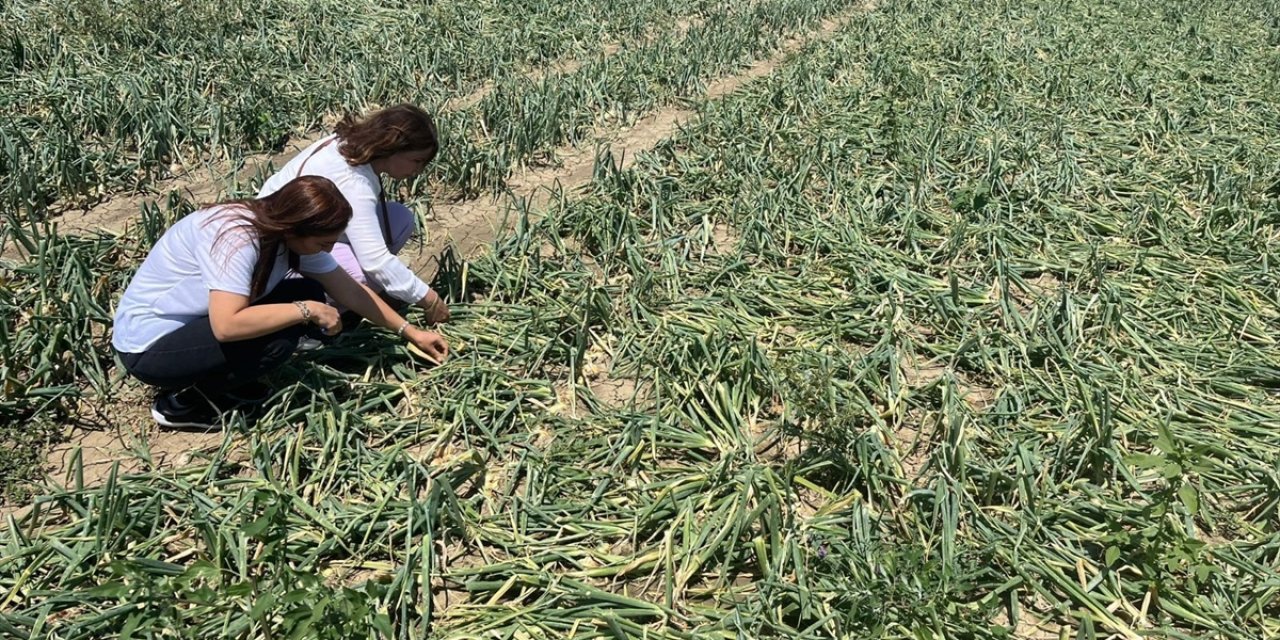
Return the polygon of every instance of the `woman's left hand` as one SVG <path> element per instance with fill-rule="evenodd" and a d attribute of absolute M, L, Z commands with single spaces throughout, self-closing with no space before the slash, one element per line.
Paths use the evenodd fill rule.
<path fill-rule="evenodd" d="M 418 304 L 424 311 L 428 323 L 433 325 L 449 321 L 451 317 L 450 310 L 445 302 L 433 288 L 423 298 Z"/>

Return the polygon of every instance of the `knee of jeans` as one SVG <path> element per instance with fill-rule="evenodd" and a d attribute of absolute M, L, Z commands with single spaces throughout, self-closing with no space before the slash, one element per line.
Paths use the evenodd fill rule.
<path fill-rule="evenodd" d="M 319 282 L 310 278 L 303 278 L 303 282 L 301 292 L 305 299 L 323 302 L 326 300 L 326 293 L 323 285 Z"/>
<path fill-rule="evenodd" d="M 393 254 L 398 253 L 404 246 L 416 228 L 416 217 L 408 207 L 398 202 L 387 202 L 387 221 L 391 236 L 391 241 L 389 248 Z"/>

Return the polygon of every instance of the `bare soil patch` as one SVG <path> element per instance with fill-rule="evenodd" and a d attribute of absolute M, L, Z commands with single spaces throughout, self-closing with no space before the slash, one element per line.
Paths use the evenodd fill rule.
<path fill-rule="evenodd" d="M 1025 609 L 1019 612 L 1017 623 L 1013 624 L 1003 612 L 992 621 L 994 625 L 1013 630 L 1013 638 L 1020 640 L 1058 640 L 1063 630 L 1062 626 L 1052 621 L 1040 619 Z"/>
<path fill-rule="evenodd" d="M 48 455 L 47 475 L 52 484 L 68 488 L 76 486 L 78 474 L 82 477 L 84 486 L 91 487 L 102 485 L 114 470 L 120 475 L 181 468 L 213 456 L 221 449 L 228 434 L 221 430 L 205 432 L 172 431 L 160 429 L 150 416 L 151 395 L 139 385 L 128 385 L 115 402 L 99 404 L 84 411 L 85 420 L 69 428 L 67 439 L 53 448 Z M 227 462 L 239 462 L 248 458 L 242 444 L 235 444 L 228 454 Z"/>
<path fill-rule="evenodd" d="M 902 360 L 901 372 L 907 385 L 913 388 L 925 387 L 938 381 L 950 372 L 956 381 L 956 387 L 961 397 L 970 408 L 976 411 L 984 410 L 993 404 L 997 396 L 996 390 L 973 381 L 961 373 L 952 371 L 948 366 L 935 360 L 926 360 L 914 354 L 905 354 Z"/>
<path fill-rule="evenodd" d="M 898 454 L 904 475 L 904 479 L 913 481 L 922 477 L 930 455 L 934 447 L 931 439 L 925 432 L 925 415 L 916 409 L 908 412 L 903 422 L 894 429 L 891 443 Z"/>

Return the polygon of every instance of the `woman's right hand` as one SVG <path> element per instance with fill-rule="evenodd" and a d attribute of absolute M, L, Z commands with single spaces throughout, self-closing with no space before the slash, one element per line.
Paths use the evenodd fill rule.
<path fill-rule="evenodd" d="M 341 332 L 342 328 L 342 324 L 340 314 L 336 308 L 327 304 L 315 301 L 305 301 L 306 304 L 311 313 L 310 322 L 319 327 L 323 334 L 329 336 L 334 336 Z"/>
<path fill-rule="evenodd" d="M 438 333 L 422 330 L 415 327 L 410 327 L 405 332 L 405 337 L 427 356 L 439 364 L 443 363 L 447 357 L 449 348 L 446 340 Z"/>

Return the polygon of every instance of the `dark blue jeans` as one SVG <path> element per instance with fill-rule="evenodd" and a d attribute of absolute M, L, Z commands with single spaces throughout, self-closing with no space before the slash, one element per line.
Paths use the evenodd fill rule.
<path fill-rule="evenodd" d="M 208 316 L 193 321 L 162 337 L 143 353 L 118 353 L 127 372 L 144 383 L 169 391 L 193 387 L 208 395 L 218 395 L 254 381 L 284 363 L 295 351 L 298 340 L 306 330 L 306 324 L 294 325 L 269 334 L 241 341 L 219 342 L 214 336 Z M 325 301 L 325 291 L 319 283 L 307 278 L 284 279 L 269 294 L 251 304 L 255 305 L 285 303 L 302 300 Z"/>

